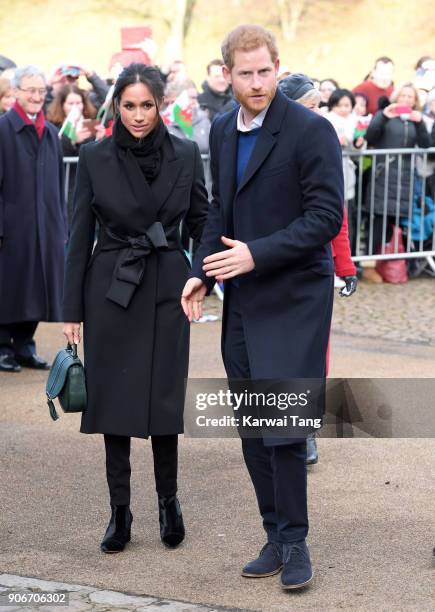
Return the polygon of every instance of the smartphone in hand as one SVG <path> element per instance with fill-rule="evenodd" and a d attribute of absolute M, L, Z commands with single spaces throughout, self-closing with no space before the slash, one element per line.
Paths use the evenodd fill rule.
<path fill-rule="evenodd" d="M 404 115 L 408 115 L 412 113 L 412 109 L 410 106 L 406 105 L 399 105 L 394 108 L 394 112 L 397 116 Z"/>

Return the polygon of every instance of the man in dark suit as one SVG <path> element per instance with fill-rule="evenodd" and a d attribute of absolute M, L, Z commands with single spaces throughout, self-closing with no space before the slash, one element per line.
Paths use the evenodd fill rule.
<path fill-rule="evenodd" d="M 340 147 L 334 130 L 328 121 L 287 98 L 277 90 L 278 52 L 273 35 L 259 26 L 239 26 L 228 35 L 222 45 L 224 73 L 241 107 L 218 118 L 212 125 L 210 139 L 213 197 L 201 243 L 194 260 L 192 275 L 183 291 L 182 304 L 188 318 L 200 317 L 202 301 L 216 280 L 225 280 L 225 290 L 222 351 L 228 378 L 250 380 L 306 378 L 323 379 L 333 300 L 333 265 L 329 243 L 339 231 L 342 222 L 343 200 L 343 179 Z M 306 480 L 306 444 L 303 438 L 260 438 L 242 438 L 243 455 L 255 490 L 268 541 L 257 557 L 243 568 L 242 575 L 249 577 L 271 576 L 283 569 L 281 584 L 287 590 L 308 585 L 313 576 L 308 549 L 305 542 L 308 531 Z"/>

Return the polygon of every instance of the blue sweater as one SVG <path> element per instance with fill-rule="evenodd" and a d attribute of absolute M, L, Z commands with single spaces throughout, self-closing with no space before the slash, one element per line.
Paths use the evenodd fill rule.
<path fill-rule="evenodd" d="M 238 132 L 237 170 L 236 175 L 237 187 L 239 186 L 243 177 L 257 139 L 260 128 L 255 128 L 247 132 Z M 235 239 L 238 239 L 234 234 L 234 226 L 233 222 L 234 208 L 231 217 L 231 226 L 230 231 Z M 238 287 L 240 283 L 240 279 L 236 277 L 231 280 L 231 281 L 234 286 Z"/>
<path fill-rule="evenodd" d="M 247 132 L 238 132 L 238 144 L 237 167 L 237 186 L 239 186 L 253 150 L 257 139 L 260 128 L 255 128 Z"/>

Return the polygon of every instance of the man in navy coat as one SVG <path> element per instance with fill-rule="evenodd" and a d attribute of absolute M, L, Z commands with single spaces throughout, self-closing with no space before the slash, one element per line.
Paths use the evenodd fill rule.
<path fill-rule="evenodd" d="M 16 70 L 14 80 L 16 103 L 12 109 L 0 118 L 0 372 L 17 372 L 23 367 L 46 369 L 48 364 L 37 355 L 33 337 L 39 321 L 60 321 L 64 266 L 64 255 L 66 236 L 66 212 L 63 188 L 63 161 L 57 131 L 54 126 L 45 121 L 42 111 L 46 90 L 45 77 L 39 69 L 33 66 L 25 66 Z"/>
<path fill-rule="evenodd" d="M 324 379 L 326 370 L 325 361 L 332 313 L 333 293 L 333 267 L 330 242 L 340 230 L 344 200 L 341 151 L 334 129 L 324 118 L 289 100 L 277 89 L 278 53 L 273 35 L 262 27 L 247 25 L 234 29 L 223 42 L 224 73 L 241 107 L 218 118 L 212 125 L 210 143 L 213 196 L 201 243 L 194 260 L 192 274 L 183 291 L 182 304 L 188 318 L 200 317 L 202 301 L 216 280 L 225 281 L 224 316 L 222 334 L 222 353 L 228 378 L 248 380 L 311 378 Z M 273 575 L 282 569 L 281 584 L 286 590 L 307 586 L 313 575 L 309 554 L 305 541 L 308 531 L 306 476 L 306 444 L 303 438 L 260 438 L 242 437 L 242 447 L 245 461 L 255 490 L 267 540 L 258 557 L 243 568 L 242 576 L 257 578 Z"/>

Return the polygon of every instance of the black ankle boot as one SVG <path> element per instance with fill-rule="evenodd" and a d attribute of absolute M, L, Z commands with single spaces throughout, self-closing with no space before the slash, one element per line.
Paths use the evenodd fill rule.
<path fill-rule="evenodd" d="M 131 527 L 133 516 L 128 505 L 112 505 L 111 503 L 112 513 L 111 518 L 104 537 L 100 546 L 102 552 L 109 553 L 117 553 L 123 551 L 126 544 L 130 541 L 131 533 Z"/>
<path fill-rule="evenodd" d="M 175 495 L 165 497 L 158 495 L 160 531 L 161 541 L 167 546 L 173 548 L 177 547 L 184 539 L 185 535 L 185 529 L 180 505 L 176 495 Z"/>

